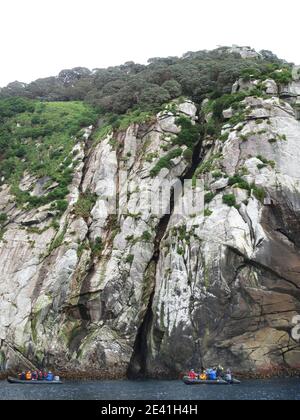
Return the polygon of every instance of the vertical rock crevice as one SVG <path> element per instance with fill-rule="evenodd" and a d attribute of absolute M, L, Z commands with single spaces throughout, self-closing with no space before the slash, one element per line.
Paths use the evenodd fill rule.
<path fill-rule="evenodd" d="M 153 256 L 146 271 L 152 266 L 154 267 L 152 274 L 150 268 L 150 276 L 152 276 L 152 289 L 147 308 L 144 317 L 137 334 L 134 346 L 133 353 L 127 374 L 129 379 L 139 379 L 147 376 L 148 345 L 148 337 L 151 329 L 153 318 L 153 301 L 155 293 L 155 286 L 157 267 L 160 255 L 160 244 L 167 230 L 170 218 L 174 208 L 174 194 L 172 194 L 171 201 L 171 209 L 170 214 L 165 215 L 161 220 L 157 228 L 156 237 L 154 243 L 155 246 Z"/>
<path fill-rule="evenodd" d="M 133 353 L 127 374 L 129 379 L 140 379 L 149 377 L 148 367 L 148 363 L 149 345 L 150 347 L 149 339 L 153 324 L 153 301 L 155 296 L 157 267 L 160 257 L 160 253 L 161 243 L 168 229 L 169 223 L 173 214 L 175 206 L 174 198 L 174 192 L 172 189 L 170 201 L 170 213 L 163 216 L 157 227 L 156 236 L 154 243 L 154 251 L 152 259 L 149 264 L 149 266 L 153 264 L 154 266 L 152 282 L 153 286 L 146 311 L 144 317 L 137 334 L 134 346 Z M 192 160 L 190 166 L 180 179 L 183 184 L 185 180 L 192 179 L 197 169 L 203 158 L 202 153 L 202 136 L 200 136 L 198 141 L 194 148 Z"/>

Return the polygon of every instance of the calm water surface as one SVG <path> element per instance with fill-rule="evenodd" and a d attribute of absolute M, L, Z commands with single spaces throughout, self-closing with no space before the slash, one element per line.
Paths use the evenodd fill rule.
<path fill-rule="evenodd" d="M 0 400 L 205 400 L 233 400 L 248 400 L 300 400 L 300 378 L 293 378 L 291 379 L 257 380 L 245 381 L 240 386 L 215 386 L 211 385 L 191 386 L 187 386 L 179 381 L 112 381 L 68 382 L 61 386 L 12 385 L 4 381 L 0 381 Z"/>

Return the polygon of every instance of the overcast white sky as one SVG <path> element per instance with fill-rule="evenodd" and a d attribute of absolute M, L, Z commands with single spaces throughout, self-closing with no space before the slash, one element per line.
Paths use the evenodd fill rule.
<path fill-rule="evenodd" d="M 300 64 L 299 31 L 299 19 L 300 5 L 299 0 L 286 0 L 279 2 L 268 0 L 204 0 L 18 0 L 0 0 L 0 34 L 1 50 L 0 87 L 15 80 L 29 82 L 38 78 L 57 74 L 61 69 L 82 66 L 92 68 L 121 64 L 128 60 L 144 63 L 151 57 L 160 56 L 181 55 L 185 52 L 214 48 L 218 45 L 250 45 L 257 49 L 270 49 L 281 57 Z"/>

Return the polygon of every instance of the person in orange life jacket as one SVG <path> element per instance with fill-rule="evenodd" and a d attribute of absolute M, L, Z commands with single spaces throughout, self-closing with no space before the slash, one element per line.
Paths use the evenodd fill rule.
<path fill-rule="evenodd" d="M 32 379 L 32 375 L 31 371 L 27 371 L 25 377 L 26 380 L 29 381 Z"/>
<path fill-rule="evenodd" d="M 207 380 L 207 375 L 205 370 L 203 368 L 202 372 L 199 377 L 200 380 Z"/>
<path fill-rule="evenodd" d="M 198 377 L 197 376 L 194 370 L 192 369 L 189 373 L 189 378 L 193 380 L 194 380 Z"/>

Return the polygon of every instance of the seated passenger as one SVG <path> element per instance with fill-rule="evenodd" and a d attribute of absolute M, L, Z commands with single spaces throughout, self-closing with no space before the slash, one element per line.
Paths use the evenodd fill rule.
<path fill-rule="evenodd" d="M 54 376 L 52 372 L 50 371 L 49 370 L 47 377 L 47 379 L 45 380 L 49 381 L 53 381 L 54 380 Z"/>
<path fill-rule="evenodd" d="M 213 381 L 217 380 L 217 373 L 215 369 L 211 369 L 209 375 L 209 380 L 213 380 Z"/>
<path fill-rule="evenodd" d="M 31 381 L 32 379 L 32 375 L 31 371 L 27 371 L 25 377 L 25 378 L 27 381 Z"/>
<path fill-rule="evenodd" d="M 37 380 L 38 378 L 38 376 L 37 371 L 33 371 L 35 372 L 32 372 L 32 378 L 30 379 L 34 380 Z"/>
<path fill-rule="evenodd" d="M 189 378 L 193 380 L 194 380 L 198 377 L 197 376 L 194 370 L 192 369 L 189 373 Z"/>
<path fill-rule="evenodd" d="M 200 380 L 207 380 L 207 375 L 204 369 L 200 375 Z"/>
<path fill-rule="evenodd" d="M 227 382 L 231 382 L 232 380 L 232 373 L 230 369 L 229 368 L 226 372 L 225 379 Z"/>
<path fill-rule="evenodd" d="M 223 378 L 224 374 L 224 369 L 220 364 L 217 369 L 217 377 L 219 378 Z"/>

